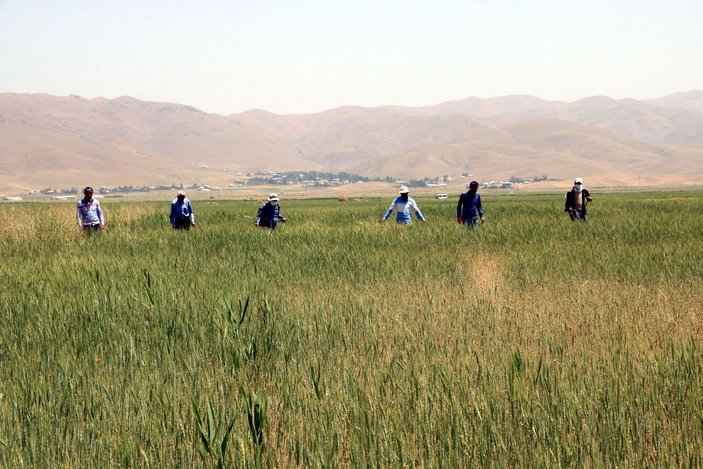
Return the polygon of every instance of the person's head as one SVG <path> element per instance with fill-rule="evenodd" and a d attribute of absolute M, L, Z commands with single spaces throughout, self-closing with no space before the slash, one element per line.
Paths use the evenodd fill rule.
<path fill-rule="evenodd" d="M 577 177 L 574 181 L 574 190 L 580 191 L 582 187 L 583 183 L 582 184 L 582 179 L 581 177 Z"/>
<path fill-rule="evenodd" d="M 83 192 L 85 200 L 91 200 L 93 195 L 93 188 L 89 186 L 88 186 L 84 188 Z"/>
<path fill-rule="evenodd" d="M 403 200 L 407 200 L 409 192 L 409 190 L 407 186 L 401 186 L 398 193 Z"/>
<path fill-rule="evenodd" d="M 277 205 L 279 201 L 279 198 L 276 193 L 271 193 L 268 198 L 268 203 L 270 203 L 272 205 Z"/>
<path fill-rule="evenodd" d="M 469 192 L 476 193 L 479 187 L 479 184 L 476 180 L 472 181 L 466 186 L 469 188 Z"/>
<path fill-rule="evenodd" d="M 177 194 L 177 199 L 182 202 L 185 198 L 186 197 L 186 193 L 183 191 L 179 191 Z"/>

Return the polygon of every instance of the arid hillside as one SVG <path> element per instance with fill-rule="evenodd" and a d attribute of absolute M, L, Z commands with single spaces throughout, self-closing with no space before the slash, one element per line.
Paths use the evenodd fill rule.
<path fill-rule="evenodd" d="M 346 171 L 368 176 L 392 176 L 404 179 L 470 173 L 483 180 L 543 175 L 564 180 L 576 174 L 611 185 L 628 185 L 644 179 L 661 185 L 699 182 L 703 176 L 703 91 L 691 91 L 648 101 L 592 97 L 569 103 L 542 100 L 531 96 L 510 96 L 488 99 L 471 98 L 420 108 L 389 106 L 376 108 L 344 107 L 310 115 L 278 115 L 259 110 L 226 116 L 205 113 L 189 106 L 168 103 L 146 102 L 127 97 L 112 99 L 0 93 L 0 193 L 14 193 L 30 188 L 96 185 L 194 183 L 225 185 L 238 173 L 297 170 Z"/>

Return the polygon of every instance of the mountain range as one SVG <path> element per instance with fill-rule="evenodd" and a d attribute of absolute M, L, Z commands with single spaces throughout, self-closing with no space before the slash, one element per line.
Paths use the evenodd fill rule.
<path fill-rule="evenodd" d="M 703 91 L 690 91 L 650 100 L 614 99 L 598 95 L 572 102 L 552 101 L 521 95 L 482 99 L 472 97 L 425 107 L 386 106 L 371 108 L 347 106 L 306 115 L 280 115 L 258 110 L 225 116 L 206 113 L 187 105 L 141 101 L 130 97 L 86 99 L 78 96 L 60 97 L 44 94 L 0 93 L 0 191 L 10 193 L 32 188 L 98 185 L 196 183 L 225 185 L 240 174 L 262 171 L 344 171 L 372 177 L 391 176 L 404 179 L 472 173 L 479 180 L 542 176 L 563 180 L 578 175 L 588 178 L 593 185 L 629 185 L 645 179 L 653 184 L 675 184 L 698 183 L 703 175 Z"/>

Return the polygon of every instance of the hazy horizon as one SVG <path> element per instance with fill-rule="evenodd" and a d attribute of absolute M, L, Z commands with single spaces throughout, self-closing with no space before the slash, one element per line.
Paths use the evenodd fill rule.
<path fill-rule="evenodd" d="M 411 108 L 419 108 L 435 106 L 470 99 L 476 99 L 484 101 L 495 99 L 525 96 L 551 102 L 573 103 L 582 100 L 591 98 L 602 97 L 618 100 L 630 99 L 644 102 L 675 95 L 703 91 L 703 89 L 694 89 L 674 92 L 664 95 L 641 98 L 628 96 L 616 97 L 605 95 L 595 95 L 583 96 L 572 100 L 548 99 L 538 96 L 518 93 L 487 97 L 471 96 L 465 96 L 438 102 L 419 105 L 409 105 L 401 103 L 389 103 L 367 106 L 352 103 L 340 105 L 330 108 L 306 112 L 277 113 L 268 109 L 258 108 L 253 108 L 227 114 L 209 111 L 195 106 L 191 103 L 161 100 L 150 100 L 127 94 L 112 97 L 100 96 L 85 96 L 74 93 L 67 95 L 56 95 L 42 91 L 23 92 L 9 91 L 0 91 L 0 93 L 35 95 L 46 95 L 61 98 L 77 97 L 85 100 L 102 99 L 110 101 L 122 98 L 130 98 L 147 103 L 161 102 L 176 105 L 190 106 L 208 114 L 217 114 L 226 116 L 241 114 L 253 111 L 262 111 L 280 115 L 301 115 L 322 113 L 344 107 L 355 107 L 368 109 L 397 106 Z"/>

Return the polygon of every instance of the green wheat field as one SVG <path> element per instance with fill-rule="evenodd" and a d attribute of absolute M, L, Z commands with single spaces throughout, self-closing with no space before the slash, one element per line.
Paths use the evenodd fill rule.
<path fill-rule="evenodd" d="M 361 467 L 703 467 L 703 199 L 700 192 L 598 194 L 595 190 L 588 223 L 572 223 L 563 211 L 563 195 L 484 196 L 487 223 L 472 232 L 455 223 L 456 200 L 417 199 L 429 223 L 406 226 L 378 222 L 391 200 L 281 200 L 282 212 L 290 220 L 274 233 L 252 227 L 258 203 L 241 201 L 193 201 L 199 227 L 191 232 L 174 232 L 168 223 L 169 203 L 102 201 L 109 229 L 96 236 L 82 236 L 75 226 L 73 205 L 62 203 L 0 204 L 0 467 Z"/>

